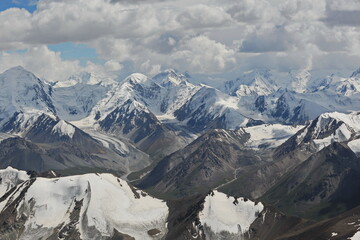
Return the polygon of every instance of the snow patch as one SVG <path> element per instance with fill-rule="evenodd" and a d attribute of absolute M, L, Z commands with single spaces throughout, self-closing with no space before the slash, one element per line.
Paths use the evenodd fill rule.
<path fill-rule="evenodd" d="M 76 201 L 82 201 L 82 205 L 80 210 L 79 223 L 75 225 L 81 235 L 81 239 L 97 239 L 100 237 L 110 237 L 113 233 L 113 229 L 117 229 L 120 232 L 131 236 L 137 239 L 155 239 L 148 234 L 148 230 L 155 229 L 161 231 L 158 237 L 163 237 L 166 232 L 166 224 L 168 213 L 168 209 L 166 203 L 150 196 L 137 189 L 131 187 L 124 181 L 110 174 L 87 174 L 83 175 L 55 178 L 37 178 L 27 191 L 17 208 L 18 216 L 23 215 L 27 216 L 21 239 L 40 239 L 49 237 L 52 233 L 53 229 L 64 223 L 66 224 L 70 222 L 70 214 L 74 209 Z"/>
<path fill-rule="evenodd" d="M 267 147 L 275 147 L 279 146 L 305 126 L 300 125 L 292 126 L 288 125 L 274 124 L 264 124 L 262 125 L 244 128 L 243 129 L 245 132 L 250 134 L 250 138 L 247 142 L 246 145 L 251 148 L 255 148 L 256 149 L 262 146 Z"/>
<path fill-rule="evenodd" d="M 355 235 L 350 238 L 347 239 L 354 240 L 360 240 L 360 231 L 359 231 L 354 234 Z"/>
<path fill-rule="evenodd" d="M 335 133 L 325 138 L 321 139 L 314 139 L 314 143 L 316 144 L 318 151 L 328 146 L 333 142 L 343 142 L 349 140 L 351 137 L 352 133 L 349 129 L 345 124 L 342 124 L 339 128 L 335 130 Z"/>
<path fill-rule="evenodd" d="M 355 139 L 357 140 L 350 141 L 348 144 L 349 148 L 355 153 L 357 154 L 360 153 L 360 139 Z"/>
<path fill-rule="evenodd" d="M 67 136 L 71 138 L 72 138 L 75 132 L 75 127 L 74 127 L 70 124 L 63 120 L 61 120 L 53 127 L 52 132 L 55 133 L 59 134 L 61 136 Z"/>
<path fill-rule="evenodd" d="M 205 200 L 204 208 L 199 214 L 200 221 L 205 227 L 209 227 L 213 233 L 219 233 L 225 231 L 234 234 L 242 235 L 248 231 L 250 226 L 255 220 L 258 216 L 260 212 L 264 209 L 264 206 L 260 203 L 255 204 L 255 203 L 249 200 L 246 201 L 242 198 L 237 198 L 238 202 L 234 204 L 235 198 L 231 197 L 227 197 L 226 194 L 219 192 L 215 190 L 213 195 L 208 195 Z"/>

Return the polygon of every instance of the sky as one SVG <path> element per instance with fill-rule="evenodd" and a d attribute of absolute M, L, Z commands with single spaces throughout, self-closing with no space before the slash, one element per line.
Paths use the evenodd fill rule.
<path fill-rule="evenodd" d="M 360 0 L 190 0 L 27 0 L 0 0 L 0 72 L 14 66 L 21 65 L 48 81 L 61 81 L 80 71 L 88 71 L 110 76 L 118 76 L 125 72 L 139 72 L 149 75 L 153 75 L 165 69 L 171 68 L 195 74 L 218 78 L 222 76 L 235 77 L 230 74 L 262 68 L 269 68 L 274 72 L 283 73 L 306 70 L 331 73 L 338 72 L 349 74 L 360 66 Z"/>

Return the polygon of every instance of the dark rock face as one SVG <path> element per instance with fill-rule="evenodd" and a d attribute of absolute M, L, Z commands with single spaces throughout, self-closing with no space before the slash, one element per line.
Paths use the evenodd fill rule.
<path fill-rule="evenodd" d="M 168 233 L 166 236 L 166 240 L 177 240 L 190 239 L 205 240 L 206 236 L 203 234 L 199 234 L 197 227 L 200 224 L 198 215 L 203 208 L 204 201 L 206 195 L 198 195 L 190 197 L 175 200 L 171 200 L 167 202 L 169 208 L 168 229 Z"/>
<path fill-rule="evenodd" d="M 139 186 L 142 188 L 150 188 L 154 193 L 171 195 L 180 197 L 186 195 L 206 192 L 210 189 L 234 178 L 234 174 L 239 170 L 247 166 L 250 166 L 261 161 L 261 156 L 253 150 L 246 149 L 243 144 L 247 141 L 248 135 L 242 132 L 241 130 L 237 131 L 213 130 L 205 134 L 183 149 L 176 152 L 160 161 L 157 165 L 142 181 Z"/>
<path fill-rule="evenodd" d="M 227 129 L 232 128 L 227 125 L 227 121 L 233 118 L 239 117 L 244 119 L 248 118 L 243 115 L 237 111 L 225 106 L 223 106 L 217 110 L 213 110 L 216 108 L 218 100 L 225 101 L 226 97 L 224 97 L 225 94 L 214 88 L 202 87 L 182 106 L 174 112 L 174 116 L 180 121 L 183 121 L 190 130 L 197 133 L 202 133 L 207 130 L 214 129 Z"/>
<path fill-rule="evenodd" d="M 44 101 L 51 112 L 56 113 L 55 107 L 53 103 L 52 96 L 53 89 L 49 86 L 45 86 L 43 82 L 38 78 L 37 77 L 38 85 L 34 85 L 34 88 L 33 88 L 36 93 L 35 97 L 31 99 L 34 101 L 35 100 L 41 102 L 39 101 Z"/>
<path fill-rule="evenodd" d="M 92 110 L 95 105 L 99 102 L 109 89 L 108 87 L 103 86 L 99 84 L 92 85 L 81 83 L 75 85 L 70 87 L 58 87 L 53 90 L 53 97 L 55 105 L 57 110 L 57 114 L 61 116 L 63 115 L 69 115 L 72 120 L 77 120 L 87 116 Z M 66 98 L 66 101 L 63 99 Z"/>
<path fill-rule="evenodd" d="M 22 231 L 26 220 L 26 216 L 23 216 L 17 219 L 17 208 L 22 200 L 27 191 L 36 179 L 32 179 L 21 184 L 25 185 L 20 189 L 15 187 L 6 194 L 0 198 L 0 203 L 6 200 L 7 194 L 15 194 L 15 190 L 18 194 L 17 197 L 10 202 L 6 203 L 6 206 L 0 214 L 0 233 L 1 239 L 8 240 L 17 239 L 18 233 Z"/>
<path fill-rule="evenodd" d="M 125 104 L 111 112 L 105 119 L 100 122 L 100 125 L 103 130 L 109 133 L 122 136 L 126 136 L 128 138 L 141 150 L 149 154 L 155 159 L 161 158 L 180 149 L 187 144 L 186 140 L 177 135 L 177 134 L 158 120 L 154 114 L 140 108 L 133 107 L 133 102 L 129 99 Z"/>
<path fill-rule="evenodd" d="M 135 240 L 135 238 L 130 236 L 126 234 L 124 234 L 115 229 L 114 228 L 114 233 L 112 237 L 109 238 L 109 240 Z"/>
<path fill-rule="evenodd" d="M 360 204 L 360 162 L 358 158 L 346 145 L 339 143 L 334 143 L 319 152 L 314 154 L 307 160 L 284 176 L 274 187 L 267 192 L 263 198 L 266 202 L 274 204 L 281 209 L 289 213 L 317 219 L 318 218 L 331 217 L 336 216 L 339 212 L 350 209 Z"/>
<path fill-rule="evenodd" d="M 153 114 L 136 108 L 132 108 L 132 101 L 128 100 L 123 106 L 117 108 L 113 111 L 103 120 L 100 123 L 101 128 L 108 132 L 112 132 L 114 133 L 119 132 L 125 135 L 129 135 L 130 139 L 135 143 L 137 143 L 143 139 L 159 132 L 164 131 L 163 127 L 161 124 Z"/>
<path fill-rule="evenodd" d="M 258 108 L 258 111 L 262 113 L 263 112 L 267 110 L 267 105 L 265 101 L 265 96 L 260 96 L 258 97 L 257 97 L 255 101 L 255 106 L 257 110 Z"/>
<path fill-rule="evenodd" d="M 274 111 L 272 115 L 276 118 L 284 119 L 288 119 L 290 115 L 290 109 L 286 99 L 285 94 L 283 94 L 277 101 L 275 110 Z"/>
<path fill-rule="evenodd" d="M 66 142 L 59 142 L 55 144 L 34 143 L 18 137 L 19 138 L 10 138 L 5 140 L 0 143 L 0 167 L 5 168 L 8 166 L 23 170 L 29 170 L 38 172 L 42 172 L 50 170 L 64 170 L 69 171 L 73 168 L 76 174 L 77 171 L 81 172 L 81 168 L 88 171 L 103 171 L 106 169 L 111 169 L 119 174 L 123 173 L 124 167 L 120 156 L 103 147 L 100 143 L 89 148 Z"/>
<path fill-rule="evenodd" d="M 27 132 L 25 136 L 26 139 L 34 143 L 44 143 L 48 144 L 55 143 L 65 142 L 84 149 L 91 149 L 95 151 L 102 149 L 102 145 L 98 141 L 94 139 L 88 134 L 71 124 L 66 121 L 66 124 L 74 128 L 74 134 L 71 136 L 65 134 L 63 135 L 57 132 L 53 131 L 54 126 L 59 123 L 60 120 L 55 120 L 51 118 L 46 115 L 41 115 L 37 120 L 30 128 Z"/>
<path fill-rule="evenodd" d="M 1 126 L 0 131 L 3 132 L 9 132 L 19 128 L 21 123 L 17 121 L 17 117 L 18 117 L 20 113 L 19 112 L 15 112 L 11 118 Z"/>
<path fill-rule="evenodd" d="M 246 127 L 256 126 L 260 125 L 265 124 L 263 121 L 259 120 L 249 119 L 248 124 L 247 122 Z"/>
<path fill-rule="evenodd" d="M 157 95 L 160 90 L 160 86 L 154 83 L 149 87 L 145 87 L 142 85 L 138 83 L 133 83 L 130 79 L 130 83 L 134 84 L 133 85 L 134 90 L 142 97 L 146 99 L 156 99 L 157 97 Z"/>

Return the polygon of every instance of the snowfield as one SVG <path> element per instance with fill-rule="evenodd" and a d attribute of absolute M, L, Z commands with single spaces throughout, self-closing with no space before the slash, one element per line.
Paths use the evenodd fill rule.
<path fill-rule="evenodd" d="M 328 146 L 333 142 L 343 142 L 348 141 L 353 139 L 360 134 L 360 115 L 356 112 L 351 113 L 347 114 L 336 112 L 328 113 L 321 114 L 318 118 L 314 120 L 304 129 L 303 133 L 297 136 L 297 142 L 301 143 L 306 135 L 311 134 L 310 138 L 312 139 L 316 146 L 318 151 Z M 349 147 L 355 150 L 358 143 L 355 139 L 353 143 L 349 143 Z M 331 134 L 327 134 L 330 130 Z"/>
<path fill-rule="evenodd" d="M 168 215 L 168 208 L 165 202 L 154 198 L 139 190 L 134 189 L 124 181 L 110 174 L 89 174 L 51 179 L 45 178 L 38 178 L 31 184 L 26 173 L 9 168 L 0 172 L 3 179 L 0 189 L 2 194 L 10 186 L 19 179 L 26 181 L 16 187 L 18 188 L 1 203 L 7 203 L 14 200 L 26 186 L 30 186 L 17 206 L 17 219 L 22 215 L 26 216 L 26 220 L 24 224 L 25 228 L 20 239 L 46 239 L 51 235 L 55 228 L 62 228 L 69 224 L 73 224 L 80 235 L 80 239 L 101 239 L 112 236 L 115 228 L 118 232 L 134 237 L 136 239 L 159 239 L 166 234 L 166 223 Z M 155 229 L 160 231 L 157 236 L 150 236 L 148 231 Z M 8 205 L 6 204 L 0 204 L 0 211 L 4 211 Z M 78 218 L 75 222 L 71 222 L 74 215 Z"/>
<path fill-rule="evenodd" d="M 15 169 L 11 167 L 7 167 L 6 169 L 1 169 L 0 172 L 0 180 L 1 178 L 0 185 L 0 197 L 2 196 L 8 191 L 20 183 L 24 181 L 29 180 L 29 175 L 24 171 L 20 171 Z"/>
<path fill-rule="evenodd" d="M 353 240 L 360 240 L 360 231 L 359 231 L 354 234 L 355 235 L 350 238 L 348 239 Z"/>
<path fill-rule="evenodd" d="M 353 152 L 357 154 L 359 154 L 360 152 L 360 139 L 355 139 L 357 140 L 350 141 L 348 144 L 348 145 Z"/>
<path fill-rule="evenodd" d="M 206 197 L 204 205 L 204 209 L 199 213 L 200 222 L 205 228 L 205 235 L 212 235 L 210 232 L 214 233 L 215 235 L 223 232 L 227 232 L 233 234 L 237 236 L 241 239 L 240 237 L 248 231 L 250 226 L 255 220 L 265 207 L 260 203 L 255 203 L 249 200 L 245 201 L 242 197 L 237 199 L 238 203 L 234 203 L 234 197 L 229 197 L 225 194 L 215 190 L 213 195 L 211 194 Z"/>
<path fill-rule="evenodd" d="M 59 134 L 61 136 L 69 136 L 67 137 L 72 138 L 75 132 L 75 127 L 74 127 L 70 124 L 64 121 L 65 120 L 61 120 L 53 127 L 52 131 L 55 133 Z"/>
<path fill-rule="evenodd" d="M 269 148 L 273 148 L 279 146 L 305 126 L 301 125 L 296 125 L 296 126 L 276 124 L 264 124 L 260 125 L 251 127 L 243 128 L 245 132 L 250 134 L 250 139 L 245 143 L 248 147 L 256 149 L 263 147 Z"/>

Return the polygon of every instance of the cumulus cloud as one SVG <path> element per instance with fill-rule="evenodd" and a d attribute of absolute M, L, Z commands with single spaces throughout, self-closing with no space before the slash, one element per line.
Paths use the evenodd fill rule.
<path fill-rule="evenodd" d="M 111 3 L 118 3 L 135 4 L 152 3 L 160 2 L 169 1 L 174 1 L 172 0 L 110 0 Z"/>
<path fill-rule="evenodd" d="M 45 79 L 49 81 L 54 81 L 63 80 L 72 74 L 76 73 L 80 70 L 79 61 L 63 61 L 60 56 L 60 53 L 51 51 L 45 46 L 41 46 L 39 47 L 34 47 L 30 49 L 25 52 L 20 52 L 10 53 L 2 52 L 0 55 L 0 71 L 2 72 L 11 67 L 20 65 L 37 75 L 39 77 Z"/>
<path fill-rule="evenodd" d="M 112 74 L 115 72 L 121 71 L 123 67 L 121 64 L 115 61 L 108 61 L 103 65 L 88 62 L 86 66 L 81 66 L 79 61 L 65 61 L 61 59 L 60 52 L 55 52 L 50 50 L 45 46 L 40 46 L 36 47 L 33 47 L 24 52 L 0 52 L 0 73 L 12 67 L 19 65 L 32 72 L 39 77 L 50 82 L 63 81 L 67 79 L 72 75 L 84 71 L 94 72 L 106 76 L 113 77 L 117 74 Z"/>
<path fill-rule="evenodd" d="M 255 32 L 251 34 L 243 41 L 239 51 L 246 52 L 252 52 L 256 53 L 267 52 L 283 52 L 289 49 L 290 45 L 293 40 L 292 35 L 287 32 L 287 30 L 280 26 L 273 29 L 269 29 L 263 32 Z"/>
<path fill-rule="evenodd" d="M 325 18 L 321 19 L 325 22 L 330 25 L 335 26 L 355 26 L 359 27 L 360 25 L 360 10 L 328 10 Z"/>
<path fill-rule="evenodd" d="M 255 1 L 249 0 L 241 0 L 243 1 L 238 1 L 233 5 L 234 1 L 228 1 L 229 5 L 227 11 L 233 18 L 240 22 L 245 23 L 253 23 L 258 21 L 262 21 L 263 23 L 267 21 L 271 21 L 275 23 L 279 17 L 279 12 L 270 1 L 262 0 Z"/>
<path fill-rule="evenodd" d="M 222 9 L 218 7 L 212 7 L 205 5 L 196 5 L 189 7 L 184 11 L 181 12 L 176 18 L 178 22 L 186 28 L 192 29 L 193 28 L 207 28 L 211 27 L 212 28 L 216 27 L 223 26 L 231 21 L 231 16 Z"/>
<path fill-rule="evenodd" d="M 153 41 L 148 42 L 145 40 L 132 41 L 115 39 L 103 39 L 93 43 L 95 48 L 99 49 L 99 53 L 103 58 L 114 59 L 118 61 L 133 61 L 137 69 L 144 73 L 153 73 L 158 70 L 163 66 L 162 68 L 176 68 L 184 70 L 188 70 L 195 73 L 206 72 L 211 73 L 223 71 L 229 69 L 234 65 L 236 61 L 235 57 L 236 51 L 219 42 L 217 42 L 203 35 L 175 40 L 171 38 L 166 41 L 170 41 L 171 49 L 165 52 L 161 51 L 155 51 L 151 48 L 145 47 L 148 44 L 153 45 Z"/>
<path fill-rule="evenodd" d="M 186 40 L 179 46 L 178 50 L 174 53 L 172 57 L 175 65 L 182 66 L 184 65 L 189 66 L 189 70 L 195 72 L 207 72 L 211 73 L 223 71 L 230 68 L 235 62 L 235 51 L 226 47 L 226 46 L 220 43 L 210 39 L 204 36 L 199 36 Z"/>
<path fill-rule="evenodd" d="M 337 68 L 352 68 L 357 54 L 360 50 L 360 34 L 359 30 L 360 4 L 358 0 L 261 0 L 257 1 L 249 0 L 234 1 L 229 0 L 149 0 L 41 0 L 37 4 L 37 11 L 30 13 L 23 9 L 14 8 L 0 12 L 0 48 L 2 69 L 12 64 L 22 64 L 49 79 L 59 79 L 68 73 L 83 70 L 77 61 L 62 61 L 60 55 L 47 49 L 46 45 L 67 42 L 83 43 L 96 49 L 98 56 L 104 61 L 103 65 L 88 62 L 87 67 L 95 71 L 114 72 L 123 71 L 130 66 L 131 70 L 152 74 L 168 67 L 174 67 L 180 70 L 201 73 L 216 73 L 234 70 L 261 67 L 269 67 L 279 71 L 305 67 L 309 59 L 318 59 L 323 62 L 315 64 L 317 68 L 332 68 L 337 59 L 342 59 Z M 8 50 L 27 49 L 26 53 L 8 52 Z M 39 66 L 48 66 L 42 71 Z"/>

